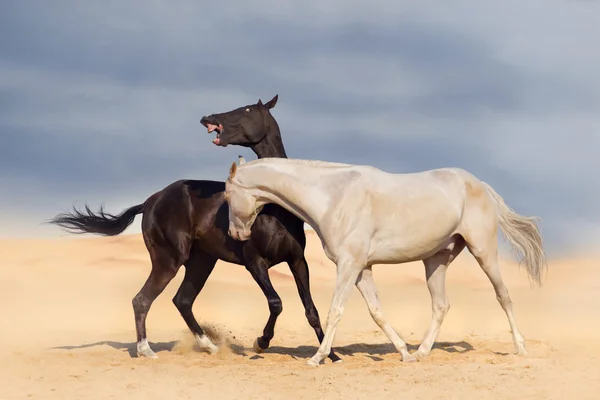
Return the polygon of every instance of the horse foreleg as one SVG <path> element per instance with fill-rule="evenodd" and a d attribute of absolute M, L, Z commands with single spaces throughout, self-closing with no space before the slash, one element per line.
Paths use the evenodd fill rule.
<path fill-rule="evenodd" d="M 278 316 L 282 313 L 283 307 L 281 299 L 273 287 L 268 274 L 268 267 L 265 260 L 257 257 L 249 263 L 246 267 L 263 292 L 268 302 L 270 315 L 263 331 L 263 336 L 257 338 L 254 343 L 253 347 L 256 352 L 260 353 L 269 347 L 271 341 L 274 336 L 274 329 Z"/>
<path fill-rule="evenodd" d="M 328 315 L 324 337 L 319 348 L 313 357 L 308 360 L 307 364 L 311 366 L 318 366 L 321 361 L 330 353 L 336 329 L 339 322 L 342 316 L 344 307 L 350 295 L 352 287 L 355 284 L 359 274 L 365 266 L 364 264 L 359 264 L 352 260 L 347 261 L 338 262 L 338 268 L 335 291 Z"/>
<path fill-rule="evenodd" d="M 372 276 L 372 270 L 370 266 L 362 271 L 359 275 L 356 285 L 363 297 L 366 303 L 370 313 L 373 319 L 376 323 L 384 332 L 400 353 L 404 362 L 413 362 L 417 360 L 409 354 L 406 343 L 405 342 L 384 318 L 377 292 L 376 286 Z"/>
<path fill-rule="evenodd" d="M 308 266 L 305 258 L 303 256 L 293 261 L 288 263 L 293 276 L 295 280 L 299 295 L 305 309 L 305 314 L 308 322 L 313 329 L 320 343 L 322 343 L 324 336 L 319 315 L 312 298 L 310 290 L 310 283 Z M 339 362 L 343 361 L 332 350 L 328 356 L 332 362 Z"/>

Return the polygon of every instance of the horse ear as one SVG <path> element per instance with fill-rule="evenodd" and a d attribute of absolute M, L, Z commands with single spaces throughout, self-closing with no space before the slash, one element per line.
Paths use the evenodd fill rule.
<path fill-rule="evenodd" d="M 238 155 L 239 161 L 239 165 L 242 165 L 246 163 L 246 162 L 243 156 L 242 155 Z"/>
<path fill-rule="evenodd" d="M 262 100 L 260 98 L 257 103 L 258 106 L 263 106 Z"/>
<path fill-rule="evenodd" d="M 232 182 L 233 178 L 234 178 L 237 171 L 237 166 L 235 162 L 233 162 L 230 168 L 230 171 L 228 181 L 231 182 Z"/>
<path fill-rule="evenodd" d="M 265 104 L 268 109 L 272 109 L 276 104 L 278 100 L 278 94 L 276 94 L 270 101 Z"/>

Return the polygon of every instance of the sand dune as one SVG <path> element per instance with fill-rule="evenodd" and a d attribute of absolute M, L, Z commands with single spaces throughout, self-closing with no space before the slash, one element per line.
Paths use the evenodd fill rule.
<path fill-rule="evenodd" d="M 285 265 L 278 265 L 269 272 L 285 306 L 271 348 L 259 356 L 252 351 L 253 339 L 260 334 L 268 316 L 267 301 L 243 267 L 220 262 L 193 307 L 197 317 L 223 345 L 220 353 L 212 356 L 195 351 L 188 329 L 171 301 L 181 281 L 183 269 L 154 304 L 147 319 L 149 340 L 160 358 L 155 360 L 133 358 L 135 333 L 131 301 L 149 274 L 148 257 L 140 235 L 126 235 L 116 238 L 74 237 L 40 240 L 0 240 L 0 313 L 2 317 L 0 383 L 0 399 L 172 399 L 268 399 L 301 398 L 353 399 L 357 398 L 466 399 L 597 399 L 600 392 L 600 347 L 598 331 L 600 324 L 600 270 L 596 259 L 550 261 L 548 281 L 542 289 L 530 289 L 525 273 L 514 262 L 504 261 L 501 269 L 513 300 L 517 319 L 528 344 L 529 357 L 515 356 L 507 321 L 486 278 L 468 252 L 464 252 L 450 268 L 447 289 L 452 306 L 431 356 L 419 363 L 403 364 L 388 340 L 371 319 L 359 292 L 353 291 L 333 344 L 345 362 L 310 368 L 304 363 L 316 350 L 317 340 L 306 319 L 294 282 Z M 386 317 L 413 349 L 419 344 L 430 320 L 430 302 L 420 262 L 394 266 L 374 266 L 374 273 Z M 310 231 L 307 252 L 311 273 L 312 292 L 324 324 L 333 290 L 335 267 L 324 255 L 319 241 Z"/>

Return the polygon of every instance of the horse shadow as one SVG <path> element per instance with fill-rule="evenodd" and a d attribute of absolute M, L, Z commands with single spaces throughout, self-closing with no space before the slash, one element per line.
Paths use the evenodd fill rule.
<path fill-rule="evenodd" d="M 52 347 L 51 350 L 73 350 L 89 348 L 101 346 L 108 346 L 118 350 L 126 350 L 130 357 L 137 358 L 137 342 L 128 343 L 113 341 L 100 341 L 97 342 L 79 345 L 63 346 Z M 156 353 L 165 351 L 170 352 L 174 349 L 178 342 L 179 341 L 170 341 L 168 342 L 148 342 L 152 349 Z"/>
<path fill-rule="evenodd" d="M 357 354 L 365 354 L 374 361 L 383 361 L 382 356 L 393 354 L 399 354 L 395 347 L 390 343 L 369 344 L 361 343 L 355 343 L 350 345 L 340 346 L 332 346 L 332 350 L 341 356 L 353 356 Z M 303 346 L 295 347 L 274 346 L 264 351 L 265 354 L 272 353 L 283 355 L 288 355 L 295 359 L 307 359 L 313 356 L 319 348 L 316 346 Z M 465 341 L 460 341 L 456 342 L 436 342 L 431 350 L 438 349 L 448 353 L 452 353 L 463 354 L 474 350 L 474 347 L 469 343 Z M 410 353 L 418 349 L 418 345 L 406 344 Z"/>
<path fill-rule="evenodd" d="M 334 346 L 333 349 L 338 355 L 347 356 L 352 356 L 356 354 L 365 354 L 374 361 L 382 361 L 381 356 L 398 353 L 394 346 L 390 343 L 370 344 L 356 343 L 343 346 Z M 137 347 L 135 342 L 129 343 L 113 341 L 100 341 L 97 342 L 79 345 L 63 346 L 52 347 L 53 350 L 72 350 L 89 348 L 101 346 L 108 346 L 118 350 L 125 350 L 131 358 L 137 358 Z M 273 346 L 265 350 L 262 354 L 276 354 L 288 356 L 294 359 L 308 359 L 316 353 L 318 347 L 305 345 L 296 347 Z M 474 347 L 469 343 L 465 341 L 460 341 L 456 342 L 438 342 L 434 344 L 433 349 L 438 349 L 448 353 L 454 353 L 463 354 L 474 350 Z M 149 342 L 150 346 L 156 353 L 163 352 L 172 352 L 180 341 L 170 341 L 168 342 Z M 254 360 L 264 358 L 259 354 L 249 357 L 246 351 L 250 349 L 235 343 L 228 343 L 227 346 L 233 354 Z M 417 345 L 406 344 L 410 352 L 417 350 Z M 195 348 L 196 351 L 200 350 Z"/>
<path fill-rule="evenodd" d="M 51 350 L 72 350 L 83 349 L 101 346 L 109 346 L 116 350 L 125 350 L 131 358 L 138 358 L 137 351 L 137 343 L 133 342 L 129 343 L 113 341 L 101 341 L 97 342 L 79 345 L 69 345 L 52 347 Z M 171 341 L 167 342 L 149 342 L 150 346 L 155 353 L 166 352 L 171 352 L 175 350 L 180 341 Z M 245 357 L 248 357 L 246 350 L 243 346 L 229 342 L 226 346 L 227 346 L 233 354 Z M 193 349 L 198 352 L 202 352 L 201 351 L 196 343 L 193 347 Z"/>

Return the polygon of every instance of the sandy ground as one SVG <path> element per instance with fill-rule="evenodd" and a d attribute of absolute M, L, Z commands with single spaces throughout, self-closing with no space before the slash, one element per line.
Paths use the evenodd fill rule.
<path fill-rule="evenodd" d="M 508 323 L 488 281 L 468 252 L 463 252 L 449 271 L 447 290 L 452 306 L 431 356 L 417 363 L 403 364 L 386 337 L 373 322 L 357 289 L 353 292 L 333 344 L 345 362 L 310 368 L 304 363 L 316 350 L 317 340 L 306 319 L 293 281 L 284 264 L 271 269 L 272 280 L 285 305 L 270 349 L 258 356 L 252 349 L 253 339 L 261 333 L 269 312 L 265 298 L 243 267 L 220 263 L 193 307 L 199 321 L 210 329 L 222 345 L 221 353 L 213 356 L 195 351 L 191 335 L 171 300 L 183 277 L 183 269 L 155 302 L 148 317 L 148 336 L 160 359 L 153 360 L 133 358 L 135 334 L 131 301 L 149 274 L 148 257 L 140 235 L 127 235 L 116 238 L 76 237 L 42 240 L 0 240 L 0 314 L 2 318 L 0 357 L 0 399 L 282 399 L 286 398 L 337 399 L 434 399 L 598 399 L 600 391 L 600 348 L 598 329 L 600 322 L 600 270 L 595 259 L 550 261 L 549 279 L 542 289 L 530 289 L 525 273 L 512 262 L 503 262 L 502 269 L 529 352 L 528 357 L 514 355 Z M 430 302 L 420 262 L 402 265 L 373 267 L 386 317 L 414 350 L 419 344 L 430 320 Z M 313 295 L 324 324 L 334 286 L 335 267 L 324 255 L 318 238 L 309 232 L 308 254 Z"/>

